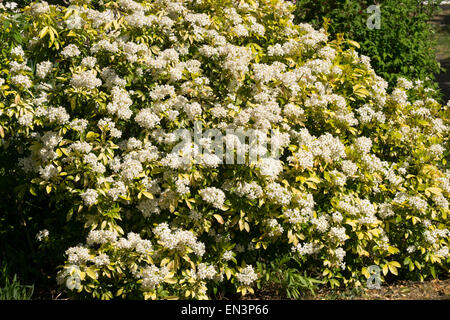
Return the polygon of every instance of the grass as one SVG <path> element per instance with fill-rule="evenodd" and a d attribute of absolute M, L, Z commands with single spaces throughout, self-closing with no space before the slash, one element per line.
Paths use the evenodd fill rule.
<path fill-rule="evenodd" d="M 30 300 L 33 295 L 34 289 L 34 285 L 21 285 L 15 274 L 11 282 L 7 277 L 5 283 L 4 288 L 0 288 L 0 300 Z"/>
<path fill-rule="evenodd" d="M 22 285 L 15 274 L 11 281 L 7 270 L 6 264 L 4 264 L 0 272 L 1 277 L 0 282 L 0 300 L 29 300 L 32 298 L 34 291 L 34 285 Z"/>

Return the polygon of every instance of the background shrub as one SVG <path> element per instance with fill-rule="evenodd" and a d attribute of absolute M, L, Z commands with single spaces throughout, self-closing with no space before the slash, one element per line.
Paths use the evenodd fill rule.
<path fill-rule="evenodd" d="M 332 38 L 336 38 L 337 34 L 342 33 L 345 37 L 359 42 L 361 46 L 359 52 L 370 57 L 372 66 L 376 72 L 394 86 L 398 78 L 403 76 L 408 78 L 425 80 L 428 76 L 432 80 L 435 74 L 440 72 L 440 66 L 436 58 L 434 48 L 435 44 L 434 28 L 429 22 L 437 13 L 440 9 L 439 5 L 441 1 L 401 0 L 382 0 L 378 1 L 368 0 L 355 1 L 349 0 L 297 0 L 296 5 L 296 22 L 307 22 L 318 28 L 322 27 L 325 18 L 329 20 L 328 31 Z M 367 8 L 375 4 L 379 5 L 381 12 L 381 29 L 371 29 L 367 28 L 367 22 L 372 13 L 367 13 Z"/>

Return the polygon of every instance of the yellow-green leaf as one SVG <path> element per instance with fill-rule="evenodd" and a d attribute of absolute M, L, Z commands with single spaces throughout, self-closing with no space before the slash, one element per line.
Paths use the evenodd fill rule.
<path fill-rule="evenodd" d="M 217 214 L 215 214 L 213 215 L 220 224 L 224 224 L 224 221 L 221 215 Z"/>
<path fill-rule="evenodd" d="M 90 268 L 88 268 L 84 271 L 86 271 L 86 273 L 90 278 L 95 279 L 97 278 L 97 276 L 95 272 L 95 271 Z"/>
<path fill-rule="evenodd" d="M 154 199 L 154 197 L 152 193 L 146 191 L 142 191 L 142 194 L 149 199 Z"/>

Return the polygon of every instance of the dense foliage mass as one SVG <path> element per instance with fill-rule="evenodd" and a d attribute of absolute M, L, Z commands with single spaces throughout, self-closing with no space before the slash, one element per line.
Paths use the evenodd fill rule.
<path fill-rule="evenodd" d="M 331 37 L 334 38 L 340 33 L 346 37 L 359 42 L 361 46 L 359 52 L 370 57 L 372 61 L 372 66 L 377 74 L 381 76 L 393 86 L 399 77 L 410 77 L 414 79 L 434 79 L 434 74 L 440 73 L 440 66 L 436 58 L 434 48 L 435 41 L 434 28 L 429 22 L 439 11 L 439 4 L 443 1 L 399 0 L 383 0 L 379 1 L 367 0 L 358 1 L 348 0 L 298 0 L 295 12 L 297 23 L 304 22 L 310 23 L 316 28 L 321 27 L 324 22 L 324 18 L 328 20 L 330 24 L 328 28 Z"/>
<path fill-rule="evenodd" d="M 448 108 L 432 98 L 434 91 L 423 86 L 423 82 L 400 78 L 391 95 L 386 92 L 388 84 L 372 70 L 369 59 L 356 51 L 357 42 L 339 39 L 330 42 L 326 30 L 316 30 L 308 24 L 293 24 L 293 7 L 288 2 L 275 0 L 218 1 L 214 0 L 146 1 L 118 0 L 96 5 L 96 10 L 87 0 L 73 0 L 68 8 L 37 2 L 16 15 L 3 11 L 4 32 L 11 32 L 18 20 L 24 23 L 19 36 L 22 46 L 13 40 L 1 67 L 0 134 L 5 152 L 21 154 L 9 172 L 22 182 L 21 193 L 35 195 L 23 207 L 48 198 L 51 210 L 35 210 L 36 217 L 45 216 L 45 227 L 35 236 L 45 247 L 57 243 L 66 247 L 64 265 L 59 269 L 57 281 L 76 297 L 157 299 L 175 297 L 203 299 L 232 290 L 244 294 L 253 291 L 270 259 L 296 260 L 298 272 L 319 278 L 332 286 L 365 285 L 371 264 L 381 267 L 383 280 L 392 275 L 419 279 L 448 273 L 449 251 L 448 211 L 449 179 L 446 158 L 448 154 Z M 204 134 L 179 148 L 179 144 L 201 127 Z M 240 140 L 241 132 L 251 131 L 258 139 Z M 81 244 L 69 239 L 70 233 L 86 236 Z M 220 147 L 236 160 L 219 158 Z M 207 136 L 207 129 L 218 129 L 223 135 Z M 245 164 L 236 163 L 241 154 L 249 156 Z"/>

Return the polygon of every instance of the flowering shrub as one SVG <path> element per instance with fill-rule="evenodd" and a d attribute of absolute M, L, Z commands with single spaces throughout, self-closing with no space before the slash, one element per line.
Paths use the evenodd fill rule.
<path fill-rule="evenodd" d="M 85 0 L 73 0 L 68 8 L 37 2 L 24 9 L 22 14 L 28 22 L 23 46 L 12 46 L 9 60 L 1 67 L 0 133 L 4 141 L 17 140 L 25 155 L 18 160 L 17 173 L 22 175 L 29 192 L 71 207 L 65 212 L 47 212 L 48 217 L 66 215 L 69 225 L 74 221 L 84 222 L 85 244 L 67 243 L 66 262 L 58 274 L 58 282 L 76 297 L 113 298 L 207 298 L 227 286 L 242 294 L 254 292 L 255 283 L 261 280 L 255 265 L 275 254 L 293 257 L 301 264 L 301 271 L 320 277 L 331 285 L 362 285 L 369 276 L 368 266 L 379 265 L 385 275 L 421 278 L 447 272 L 449 259 L 448 202 L 450 172 L 447 168 L 448 108 L 437 103 L 422 82 L 401 78 L 391 94 L 386 93 L 387 83 L 375 74 L 367 57 L 357 54 L 354 41 L 329 41 L 325 30 L 316 30 L 307 24 L 294 25 L 289 2 L 272 0 L 222 1 L 209 0 L 149 1 L 116 0 L 94 6 Z M 259 142 L 240 139 L 239 131 L 251 130 Z M 205 134 L 191 141 L 188 136 L 200 126 Z M 220 158 L 216 146 L 226 146 L 227 162 Z M 213 140 L 206 132 L 224 131 Z M 49 228 L 44 235 L 51 240 L 53 231 Z"/>

